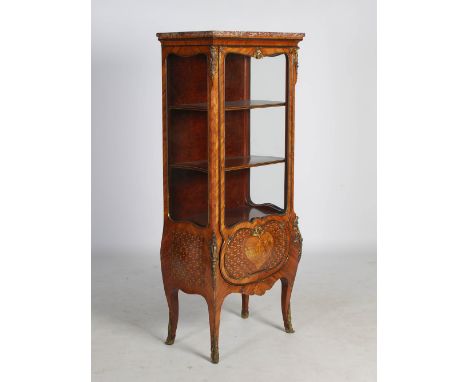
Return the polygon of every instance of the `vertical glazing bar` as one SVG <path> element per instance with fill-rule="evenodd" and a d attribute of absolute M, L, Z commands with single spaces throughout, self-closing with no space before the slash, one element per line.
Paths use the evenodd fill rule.
<path fill-rule="evenodd" d="M 209 221 L 212 228 L 213 232 L 219 232 L 219 227 L 216 225 L 219 220 L 219 187 L 216 186 L 219 184 L 219 142 L 218 138 L 219 134 L 219 88 L 218 84 L 219 70 L 219 48 L 216 46 L 210 46 L 209 54 L 208 77 L 208 117 L 209 125 L 208 130 L 209 170 Z"/>
<path fill-rule="evenodd" d="M 162 47 L 161 55 L 162 57 L 162 129 L 163 161 L 163 184 L 164 206 L 164 221 L 166 222 L 169 217 L 169 191 L 168 186 L 169 182 L 168 177 L 168 155 L 167 138 L 168 134 L 167 129 L 168 129 L 167 100 L 167 57 L 168 55 L 167 48 Z"/>
<path fill-rule="evenodd" d="M 219 144 L 219 170 L 220 192 L 219 199 L 220 203 L 219 208 L 220 227 L 225 227 L 225 170 L 224 172 L 225 164 L 225 56 L 226 56 L 224 48 L 220 45 L 219 50 L 218 61 L 219 65 L 218 66 L 219 102 L 218 106 L 219 130 L 218 140 Z"/>
<path fill-rule="evenodd" d="M 288 195 L 287 196 L 287 211 L 289 212 L 294 211 L 294 138 L 295 140 L 294 118 L 295 106 L 294 108 L 295 96 L 296 68 L 296 49 L 291 49 L 288 55 L 288 66 L 287 87 L 288 91 L 287 100 L 287 136 L 287 172 L 288 176 L 287 183 L 288 187 L 287 188 Z"/>

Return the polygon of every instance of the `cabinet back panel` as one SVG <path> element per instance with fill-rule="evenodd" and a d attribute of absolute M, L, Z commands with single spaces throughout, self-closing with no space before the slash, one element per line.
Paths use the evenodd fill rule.
<path fill-rule="evenodd" d="M 169 164 L 203 160 L 207 160 L 208 154 L 208 121 L 206 112 L 181 110 L 172 110 L 168 112 L 168 156 Z"/>
<path fill-rule="evenodd" d="M 225 210 L 243 207 L 247 206 L 250 199 L 249 191 L 245 185 L 245 181 L 249 182 L 250 176 L 250 169 L 244 169 L 244 170 L 225 172 Z"/>
<path fill-rule="evenodd" d="M 250 95 L 250 57 L 238 54 L 227 54 L 225 61 L 225 101 L 233 101 L 249 99 Z"/>
<path fill-rule="evenodd" d="M 169 190 L 170 194 L 170 215 L 173 220 L 180 221 L 191 221 L 199 225 L 206 226 L 208 218 L 208 189 L 207 174 L 205 173 L 181 169 L 172 169 L 169 176 L 170 180 Z"/>
<path fill-rule="evenodd" d="M 194 103 L 207 102 L 207 80 L 207 56 L 202 54 L 188 57 L 183 57 L 170 54 L 167 59 L 167 80 L 168 102 L 169 106 Z"/>
<path fill-rule="evenodd" d="M 228 54 L 225 59 L 225 101 L 233 101 L 246 100 L 250 99 L 250 65 L 251 57 L 238 54 Z M 233 157 L 246 156 L 250 155 L 250 110 L 233 111 L 225 112 L 225 157 Z M 249 200 L 249 170 L 225 174 L 225 199 L 226 209 L 242 207 L 246 205 L 246 201 Z"/>

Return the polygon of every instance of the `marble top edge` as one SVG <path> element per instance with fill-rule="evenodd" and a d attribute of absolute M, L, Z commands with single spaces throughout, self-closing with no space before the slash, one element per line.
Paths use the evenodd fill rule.
<path fill-rule="evenodd" d="M 210 38 L 248 38 L 271 39 L 300 39 L 302 40 L 305 35 L 304 33 L 296 33 L 274 32 L 229 31 L 187 31 L 183 32 L 171 32 L 157 33 L 156 35 L 159 40 L 168 39 Z"/>

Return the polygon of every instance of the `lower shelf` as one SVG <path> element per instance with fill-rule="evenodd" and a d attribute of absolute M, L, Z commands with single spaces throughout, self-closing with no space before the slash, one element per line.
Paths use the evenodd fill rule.
<path fill-rule="evenodd" d="M 246 222 L 258 218 L 262 218 L 266 216 L 273 215 L 277 215 L 283 213 L 283 210 L 277 207 L 276 208 L 271 206 L 266 205 L 264 206 L 248 206 L 236 208 L 232 208 L 225 210 L 224 217 L 224 222 L 227 227 L 230 227 L 236 224 L 242 222 Z M 207 219 L 208 217 L 206 213 L 194 215 L 189 216 L 185 219 L 177 219 L 177 221 L 189 221 L 203 227 L 205 227 L 208 223 Z"/>
<path fill-rule="evenodd" d="M 260 205 L 256 206 L 247 206 L 239 208 L 229 209 L 225 210 L 225 226 L 231 226 L 243 221 L 249 221 L 256 218 L 261 218 L 270 215 L 276 215 L 282 213 L 281 209 L 266 205 Z"/>
<path fill-rule="evenodd" d="M 271 215 L 277 215 L 283 213 L 283 211 L 277 207 L 266 205 L 260 205 L 256 206 L 246 206 L 237 208 L 227 209 L 225 211 L 225 226 L 232 226 L 240 222 L 246 222 L 256 218 L 260 218 Z M 207 214 L 205 213 L 198 214 L 189 216 L 185 219 L 177 219 L 177 221 L 190 221 L 200 226 L 207 226 Z"/>
<path fill-rule="evenodd" d="M 232 171 L 274 164 L 281 163 L 285 163 L 285 158 L 269 156 L 265 156 L 249 155 L 251 156 L 239 157 L 227 157 L 225 160 L 225 171 Z M 208 171 L 208 161 L 202 160 L 204 161 L 198 161 L 186 162 L 170 164 L 171 168 L 185 169 L 207 173 Z"/>

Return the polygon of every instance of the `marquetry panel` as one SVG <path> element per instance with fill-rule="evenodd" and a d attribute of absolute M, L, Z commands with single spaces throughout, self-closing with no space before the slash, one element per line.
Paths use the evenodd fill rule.
<path fill-rule="evenodd" d="M 203 237 L 184 231 L 174 231 L 173 233 L 169 259 L 171 266 L 170 268 L 173 279 L 183 284 L 201 287 L 205 285 L 205 269 L 203 263 L 203 251 L 207 246 Z"/>
<path fill-rule="evenodd" d="M 268 271 L 272 271 L 285 262 L 288 256 L 288 231 L 285 224 L 280 221 L 270 221 L 263 225 L 259 225 L 254 228 L 242 228 L 237 231 L 228 242 L 226 248 L 224 255 L 224 268 L 228 281 L 240 284 L 252 281 L 252 276 L 258 275 L 261 279 Z"/>

